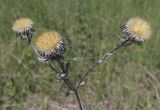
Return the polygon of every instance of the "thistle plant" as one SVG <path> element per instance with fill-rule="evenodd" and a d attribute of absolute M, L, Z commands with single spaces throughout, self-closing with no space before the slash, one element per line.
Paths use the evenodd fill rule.
<path fill-rule="evenodd" d="M 79 90 L 80 86 L 84 85 L 86 80 L 87 80 L 88 75 L 99 65 L 107 62 L 110 57 L 118 50 L 123 47 L 128 46 L 133 44 L 140 45 L 151 36 L 151 28 L 148 22 L 140 18 L 136 17 L 137 18 L 132 18 L 128 20 L 124 26 L 122 26 L 120 36 L 119 34 L 120 39 L 114 47 L 103 55 L 86 71 L 82 77 L 77 79 L 77 82 L 72 83 L 69 76 L 69 67 L 70 63 L 63 57 L 63 54 L 67 49 L 69 42 L 57 32 L 55 31 L 48 31 L 43 33 L 39 36 L 38 37 L 35 43 L 36 44 L 31 44 L 32 36 L 35 29 L 33 27 L 33 21 L 27 18 L 23 18 L 18 20 L 14 23 L 13 29 L 16 33 L 17 37 L 19 37 L 22 39 L 26 40 L 31 46 L 36 54 L 37 57 L 39 61 L 47 64 L 53 71 L 57 80 L 63 81 L 67 86 L 68 88 L 66 95 L 69 95 L 71 91 L 74 92 L 78 102 L 80 110 L 83 110 L 79 94 Z M 58 64 L 58 66 L 55 66 L 54 62 Z"/>

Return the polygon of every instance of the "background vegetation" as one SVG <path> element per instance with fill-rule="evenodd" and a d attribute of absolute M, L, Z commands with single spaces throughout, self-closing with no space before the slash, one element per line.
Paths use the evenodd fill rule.
<path fill-rule="evenodd" d="M 153 32 L 152 39 L 145 42 L 143 46 L 132 46 L 128 48 L 123 48 L 117 53 L 105 64 L 100 65 L 95 71 L 91 73 L 89 79 L 84 87 L 80 91 L 80 93 L 85 110 L 159 110 L 160 106 L 160 36 L 160 13 L 160 0 L 0 0 L 0 110 L 62 110 L 62 108 L 67 108 L 64 110 L 76 110 L 76 101 L 73 96 L 65 97 L 64 94 L 65 90 L 62 89 L 62 84 L 56 81 L 51 70 L 44 64 L 38 62 L 31 49 L 26 44 L 26 43 L 16 39 L 15 33 L 12 30 L 12 25 L 15 20 L 21 17 L 29 17 L 34 21 L 37 29 L 34 38 L 42 32 L 49 29 L 58 31 L 64 36 L 71 40 L 71 47 L 65 55 L 71 64 L 70 75 L 73 81 L 77 80 L 79 74 L 83 74 L 83 70 L 85 70 L 89 67 L 86 65 L 91 65 L 101 56 L 115 45 L 119 38 L 114 36 L 113 34 L 117 34 L 121 32 L 120 27 L 122 25 L 131 17 L 139 16 L 149 21 L 152 26 Z M 82 58 L 77 61 L 73 61 L 73 57 L 82 57 L 84 56 L 89 58 Z"/>

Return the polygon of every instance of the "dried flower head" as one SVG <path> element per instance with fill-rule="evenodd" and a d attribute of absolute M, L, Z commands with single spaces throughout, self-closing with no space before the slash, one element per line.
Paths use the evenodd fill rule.
<path fill-rule="evenodd" d="M 65 39 L 60 36 L 60 34 L 54 31 L 50 31 L 46 32 L 42 34 L 37 38 L 36 43 L 35 50 L 38 56 L 38 59 L 41 61 L 45 61 L 49 59 L 50 58 L 52 58 L 60 55 L 64 52 L 66 43 Z"/>
<path fill-rule="evenodd" d="M 17 35 L 18 36 L 22 39 L 27 39 L 25 40 L 30 41 L 32 37 L 32 33 L 34 32 L 33 23 L 33 21 L 31 19 L 27 18 L 22 18 L 17 20 L 16 20 L 14 24 L 13 25 L 12 29 L 14 30 L 12 31 L 15 31 Z"/>
<path fill-rule="evenodd" d="M 123 36 L 125 39 L 129 39 L 133 42 L 138 43 L 142 43 L 142 42 L 150 37 L 152 32 L 151 33 L 151 28 L 149 24 L 149 23 L 144 20 L 137 17 L 135 18 L 133 18 L 129 19 L 129 20 L 125 25 L 123 28 Z"/>

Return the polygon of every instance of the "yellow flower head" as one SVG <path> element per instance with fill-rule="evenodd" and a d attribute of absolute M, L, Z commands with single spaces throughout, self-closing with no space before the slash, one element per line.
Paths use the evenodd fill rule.
<path fill-rule="evenodd" d="M 23 18 L 16 20 L 14 24 L 13 25 L 13 30 L 19 33 L 22 33 L 31 29 L 33 24 L 33 21 L 31 19 L 27 18 Z"/>
<path fill-rule="evenodd" d="M 139 18 L 132 18 L 127 22 L 126 26 L 130 28 L 131 31 L 139 37 L 144 39 L 148 39 L 151 35 L 151 28 L 149 24 L 148 25 L 148 21 L 147 23 L 146 21 Z"/>
<path fill-rule="evenodd" d="M 35 50 L 38 55 L 40 59 L 46 59 L 46 60 L 50 57 L 54 57 L 58 55 L 60 55 L 64 52 L 65 48 L 65 41 L 60 35 L 60 34 L 54 31 L 47 31 L 49 32 L 45 32 L 38 37 L 36 41 L 36 45 L 35 48 L 36 46 Z"/>
<path fill-rule="evenodd" d="M 60 41 L 61 39 L 60 35 L 58 34 L 60 33 L 54 32 L 46 32 L 44 33 L 37 38 L 36 44 L 37 48 L 41 51 L 49 51 L 56 47 Z"/>
<path fill-rule="evenodd" d="M 138 42 L 142 42 L 147 39 L 150 38 L 152 31 L 151 33 L 151 28 L 148 22 L 144 20 L 137 17 L 136 18 L 132 18 L 128 20 L 128 21 L 124 27 L 123 32 L 124 37 L 126 38 L 130 38 L 135 41 Z"/>

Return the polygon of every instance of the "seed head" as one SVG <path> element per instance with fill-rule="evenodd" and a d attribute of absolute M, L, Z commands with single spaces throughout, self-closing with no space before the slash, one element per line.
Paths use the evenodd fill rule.
<path fill-rule="evenodd" d="M 45 32 L 38 37 L 36 41 L 35 48 L 35 50 L 38 56 L 39 60 L 44 61 L 50 59 L 48 58 L 52 58 L 60 55 L 64 52 L 65 48 L 66 41 L 65 40 L 65 39 L 60 36 L 60 34 L 54 31 L 47 31 L 49 32 Z"/>
<path fill-rule="evenodd" d="M 133 41 L 133 42 L 140 43 L 141 43 L 145 40 L 149 38 L 150 38 L 152 31 L 151 33 L 151 28 L 149 24 L 149 23 L 144 20 L 137 17 L 135 18 L 133 18 L 129 19 L 129 20 L 125 25 L 123 28 L 123 36 L 125 39 L 129 39 Z"/>
<path fill-rule="evenodd" d="M 22 18 L 17 20 L 16 20 L 14 24 L 13 25 L 12 29 L 14 30 L 12 31 L 15 31 L 17 35 L 17 37 L 21 37 L 19 38 L 29 41 L 27 42 L 31 42 L 32 34 L 34 31 L 33 24 L 34 24 L 32 20 L 28 18 Z"/>
<path fill-rule="evenodd" d="M 29 30 L 30 26 L 31 28 L 33 24 L 33 21 L 31 19 L 27 18 L 23 18 L 16 20 L 13 26 L 13 30 L 16 31 L 21 32 L 27 30 Z"/>

